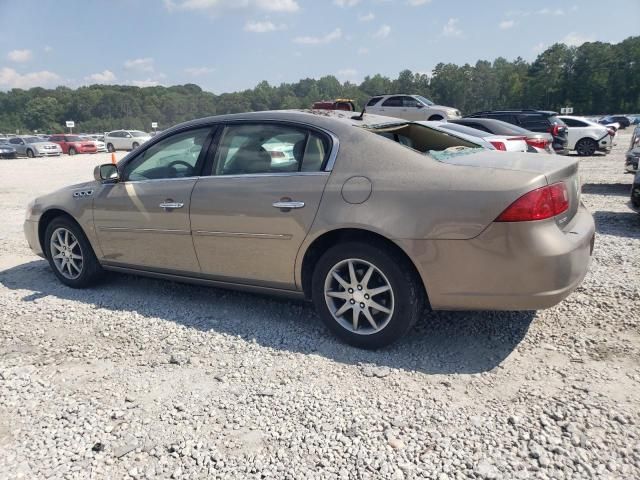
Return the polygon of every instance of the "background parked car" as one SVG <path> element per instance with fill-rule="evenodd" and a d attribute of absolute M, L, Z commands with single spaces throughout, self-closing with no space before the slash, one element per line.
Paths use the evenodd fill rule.
<path fill-rule="evenodd" d="M 50 137 L 50 141 L 59 145 L 63 152 L 70 155 L 74 155 L 78 153 L 96 153 L 97 150 L 95 145 L 92 141 L 88 141 L 77 135 L 54 134 Z"/>
<path fill-rule="evenodd" d="M 90 136 L 81 136 L 82 140 L 93 143 L 96 147 L 96 150 L 98 153 L 107 151 L 106 144 L 103 142 L 93 138 Z"/>
<path fill-rule="evenodd" d="M 17 136 L 9 139 L 8 143 L 15 148 L 18 155 L 24 155 L 28 157 L 45 156 L 59 156 L 62 152 L 59 146 L 54 143 L 42 139 L 42 138 L 34 136 Z"/>
<path fill-rule="evenodd" d="M 612 129 L 591 121 L 583 117 L 569 116 L 558 116 L 568 127 L 568 148 L 575 151 L 581 156 L 591 156 L 597 151 L 607 153 L 611 150 L 614 136 L 616 132 Z"/>
<path fill-rule="evenodd" d="M 528 109 L 514 110 L 484 111 L 465 116 L 465 118 L 490 118 L 500 120 L 523 128 L 535 132 L 550 133 L 553 139 L 552 146 L 555 152 L 559 154 L 565 155 L 569 153 L 568 146 L 568 128 L 558 117 L 557 112 Z"/>
<path fill-rule="evenodd" d="M 117 150 L 134 150 L 147 141 L 152 138 L 148 133 L 135 130 L 118 130 L 105 133 L 104 137 L 104 141 L 109 152 L 113 152 Z"/>
<path fill-rule="evenodd" d="M 625 158 L 625 173 L 635 173 L 638 169 L 639 164 L 640 160 L 640 125 L 635 127 L 631 140 L 629 149 L 626 153 Z"/>
<path fill-rule="evenodd" d="M 620 129 L 625 129 L 631 125 L 631 120 L 627 116 L 621 115 L 610 115 L 601 118 L 598 123 L 605 125 L 609 124 L 616 123 L 620 124 Z"/>
<path fill-rule="evenodd" d="M 491 134 L 502 136 L 508 136 L 523 137 L 529 147 L 528 152 L 547 153 L 554 153 L 552 146 L 553 138 L 550 133 L 544 132 L 533 132 L 509 123 L 499 120 L 487 118 L 464 118 L 451 120 L 450 123 L 461 125 L 484 131 Z"/>
<path fill-rule="evenodd" d="M 8 140 L 4 139 L 0 139 L 0 158 L 9 159 L 13 159 L 17 158 L 17 153 L 15 148 L 8 144 Z"/>
<path fill-rule="evenodd" d="M 372 97 L 367 103 L 365 108 L 367 113 L 404 119 L 406 120 L 421 121 L 428 120 L 433 121 L 460 118 L 460 111 L 455 108 L 437 105 L 429 99 L 419 95 L 395 94 L 393 95 L 380 95 Z"/>
<path fill-rule="evenodd" d="M 496 150 L 514 152 L 528 152 L 528 147 L 524 136 L 502 136 L 496 135 L 480 130 L 463 125 L 449 122 L 425 122 L 423 123 L 437 126 L 446 131 L 452 131 L 458 133 L 463 133 L 475 137 L 480 138 L 490 143 Z"/>

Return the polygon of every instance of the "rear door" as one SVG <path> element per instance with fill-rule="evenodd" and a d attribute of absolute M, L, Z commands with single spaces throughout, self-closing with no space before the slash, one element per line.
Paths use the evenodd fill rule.
<path fill-rule="evenodd" d="M 226 125 L 216 141 L 217 151 L 208 175 L 198 179 L 191 198 L 191 225 L 196 252 L 203 273 L 217 280 L 287 289 L 295 289 L 294 266 L 298 251 L 310 228 L 316 214 L 329 174 L 324 168 L 335 142 L 332 136 L 305 126 L 278 122 L 246 123 L 239 122 Z"/>
<path fill-rule="evenodd" d="M 404 107 L 403 96 L 392 96 L 383 101 L 381 105 L 377 110 L 377 114 L 378 113 L 385 116 L 389 116 L 406 119 L 406 108 Z"/>

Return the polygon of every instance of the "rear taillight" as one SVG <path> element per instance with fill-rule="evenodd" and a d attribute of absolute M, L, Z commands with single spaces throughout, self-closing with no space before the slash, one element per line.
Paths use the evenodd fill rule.
<path fill-rule="evenodd" d="M 560 131 L 560 127 L 558 125 L 554 124 L 549 129 L 549 134 L 550 132 L 552 136 L 558 136 Z"/>
<path fill-rule="evenodd" d="M 607 130 L 610 137 L 614 137 L 616 135 L 616 131 L 612 128 L 608 128 Z"/>
<path fill-rule="evenodd" d="M 566 211 L 569 207 L 569 198 L 567 188 L 563 182 L 559 182 L 551 185 L 536 189 L 524 195 L 510 205 L 495 221 L 498 222 L 516 222 L 541 220 L 553 217 Z"/>
<path fill-rule="evenodd" d="M 269 152 L 272 159 L 280 159 L 285 158 L 285 154 L 283 152 L 279 151 L 271 151 Z"/>
<path fill-rule="evenodd" d="M 543 149 L 547 148 L 548 142 L 546 139 L 542 138 L 527 138 L 526 141 L 528 145 L 538 148 Z"/>
<path fill-rule="evenodd" d="M 497 150 L 502 151 L 506 151 L 506 144 L 500 141 L 490 141 L 490 142 L 496 149 Z"/>

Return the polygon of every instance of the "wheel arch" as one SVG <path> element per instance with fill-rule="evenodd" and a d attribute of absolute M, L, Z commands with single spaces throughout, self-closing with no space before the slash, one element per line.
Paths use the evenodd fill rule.
<path fill-rule="evenodd" d="M 59 208 L 52 208 L 42 213 L 38 221 L 38 238 L 43 254 L 47 257 L 47 250 L 45 246 L 45 234 L 48 226 L 55 218 L 63 217 L 68 219 L 78 226 L 82 232 L 85 232 L 83 228 L 71 214 L 64 210 Z"/>
<path fill-rule="evenodd" d="M 327 250 L 337 244 L 352 241 L 358 241 L 384 247 L 391 250 L 405 260 L 411 267 L 422 285 L 425 296 L 428 303 L 428 293 L 424 276 L 416 264 L 402 247 L 392 240 L 381 234 L 364 228 L 352 227 L 341 227 L 322 233 L 312 240 L 306 248 L 299 267 L 299 283 L 303 291 L 306 298 L 311 299 L 311 282 L 315 266 L 322 255 Z"/>

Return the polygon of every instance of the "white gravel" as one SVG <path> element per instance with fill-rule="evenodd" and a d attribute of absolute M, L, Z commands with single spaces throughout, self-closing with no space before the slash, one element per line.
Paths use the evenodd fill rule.
<path fill-rule="evenodd" d="M 310 305 L 252 295 L 120 275 L 91 290 L 75 291 L 59 284 L 45 262 L 29 253 L 21 231 L 25 205 L 32 197 L 69 183 L 89 179 L 94 165 L 108 159 L 107 155 L 0 161 L 0 205 L 3 217 L 0 229 L 0 478 L 230 478 L 451 479 L 468 478 L 507 479 L 640 478 L 640 217 L 627 208 L 631 176 L 621 174 L 629 133 L 622 133 L 614 153 L 582 160 L 583 199 L 595 216 L 598 229 L 594 262 L 583 286 L 558 307 L 535 313 L 431 313 L 404 340 L 381 352 L 360 351 L 339 343 L 323 328 Z"/>

